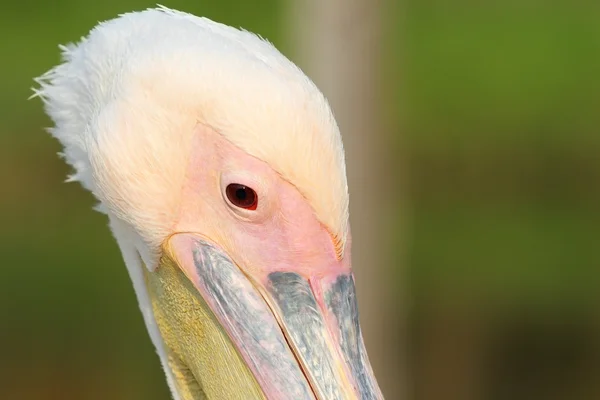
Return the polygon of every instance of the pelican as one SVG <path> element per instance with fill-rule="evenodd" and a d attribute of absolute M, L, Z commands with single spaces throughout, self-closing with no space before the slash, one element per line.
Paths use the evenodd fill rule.
<path fill-rule="evenodd" d="M 54 125 L 49 131 L 64 147 L 63 157 L 75 170 L 69 180 L 79 182 L 98 199 L 98 210 L 105 213 L 131 278 L 149 335 L 156 349 L 174 400 L 222 399 L 383 399 L 372 370 L 361 334 L 351 262 L 351 241 L 344 153 L 339 129 L 326 99 L 302 71 L 260 36 L 182 12 L 161 7 L 127 14 L 100 24 L 78 43 L 61 47 L 63 61 L 38 79 L 34 95 L 40 97 Z"/>

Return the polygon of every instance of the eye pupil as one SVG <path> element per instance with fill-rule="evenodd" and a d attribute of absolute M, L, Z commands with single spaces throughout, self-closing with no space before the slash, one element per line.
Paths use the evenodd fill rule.
<path fill-rule="evenodd" d="M 238 188 L 235 193 L 238 200 L 244 201 L 247 197 L 247 193 L 246 188 Z"/>
<path fill-rule="evenodd" d="M 226 194 L 228 199 L 234 206 L 250 210 L 255 210 L 257 207 L 258 198 L 256 193 L 253 189 L 241 184 L 229 184 L 226 189 Z"/>

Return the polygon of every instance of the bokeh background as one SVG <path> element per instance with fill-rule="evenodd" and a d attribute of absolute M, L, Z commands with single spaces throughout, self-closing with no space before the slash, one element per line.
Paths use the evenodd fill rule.
<path fill-rule="evenodd" d="M 355 18 L 346 20 L 347 38 L 339 38 L 347 50 L 360 41 L 352 32 L 379 32 L 372 52 L 357 57 L 356 79 L 329 86 L 321 74 L 324 90 L 336 108 L 339 87 L 353 88 L 361 78 L 378 87 L 361 101 L 376 126 L 357 139 L 347 134 L 350 182 L 368 182 L 351 186 L 352 220 L 384 222 L 371 230 L 379 241 L 364 248 L 356 241 L 357 258 L 364 261 L 371 254 L 385 254 L 385 266 L 355 265 L 361 283 L 359 295 L 371 358 L 389 399 L 456 400 L 535 399 L 600 400 L 600 3 L 585 0 L 546 2 L 532 0 L 495 2 L 415 0 L 350 1 L 336 3 L 340 14 L 353 7 Z M 42 130 L 50 124 L 38 100 L 27 101 L 33 80 L 59 61 L 58 44 L 76 40 L 97 23 L 123 12 L 154 6 L 142 0 L 74 1 L 26 0 L 3 5 L 0 15 L 0 257 L 0 399 L 116 399 L 167 400 L 169 396 L 160 366 L 144 327 L 127 273 L 103 215 L 90 211 L 95 200 L 75 184 L 62 184 L 69 170 L 56 155 L 60 146 Z M 164 5 L 258 32 L 309 71 L 322 61 L 301 48 L 302 34 L 320 36 L 313 18 L 300 18 L 304 1 L 171 0 Z M 371 143 L 371 166 L 356 143 Z M 377 319 L 377 291 L 381 288 L 386 303 Z M 360 113 L 360 101 L 352 107 L 340 103 L 340 108 Z M 343 132 L 351 131 L 349 120 L 339 121 Z"/>

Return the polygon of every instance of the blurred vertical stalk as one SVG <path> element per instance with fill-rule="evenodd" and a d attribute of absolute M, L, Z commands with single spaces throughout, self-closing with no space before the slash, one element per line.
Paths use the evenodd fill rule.
<path fill-rule="evenodd" d="M 398 238 L 399 198 L 404 192 L 397 184 L 400 180 L 398 162 L 390 150 L 392 143 L 390 116 L 386 116 L 386 88 L 389 96 L 390 81 L 383 79 L 384 0 L 287 0 L 286 29 L 295 60 L 326 95 L 334 111 L 343 136 L 348 164 L 347 168 L 350 190 L 351 221 L 353 241 L 353 267 L 356 274 L 361 323 L 369 355 L 382 390 L 387 399 L 407 399 L 404 336 L 403 288 L 404 281 L 398 255 L 403 253 L 402 246 L 398 246 Z"/>

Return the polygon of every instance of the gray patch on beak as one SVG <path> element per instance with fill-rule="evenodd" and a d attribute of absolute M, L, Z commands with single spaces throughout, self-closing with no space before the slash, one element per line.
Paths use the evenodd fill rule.
<path fill-rule="evenodd" d="M 225 253 L 203 240 L 195 239 L 193 250 L 193 261 L 198 274 L 198 286 L 215 315 L 227 332 L 254 374 L 268 399 L 314 399 L 312 391 L 288 345 L 279 325 L 263 299 L 247 278 Z"/>
<path fill-rule="evenodd" d="M 268 288 L 279 308 L 287 332 L 305 367 L 305 371 L 308 375 L 320 398 L 329 400 L 344 399 L 345 397 L 341 391 L 336 372 L 336 364 L 333 358 L 331 342 L 327 340 L 326 327 L 322 314 L 307 280 L 294 272 L 274 272 L 269 275 L 269 283 Z"/>
<path fill-rule="evenodd" d="M 359 387 L 358 389 L 362 399 L 369 400 L 374 400 L 381 397 L 377 384 L 374 381 L 363 340 L 360 327 L 354 280 L 351 275 L 340 275 L 325 294 L 324 296 L 327 309 L 335 316 L 339 329 L 341 345 L 346 363 L 350 365 L 354 379 Z"/>

